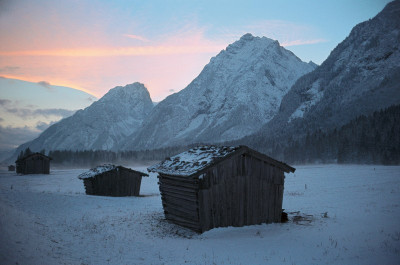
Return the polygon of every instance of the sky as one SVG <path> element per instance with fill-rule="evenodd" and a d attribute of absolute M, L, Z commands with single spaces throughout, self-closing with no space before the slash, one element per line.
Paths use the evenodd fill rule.
<path fill-rule="evenodd" d="M 184 88 L 197 76 L 213 56 L 248 32 L 256 36 L 265 36 L 279 41 L 281 45 L 292 51 L 304 61 L 313 61 L 318 64 L 322 63 L 332 49 L 348 35 L 353 26 L 376 15 L 390 1 L 378 0 L 329 0 L 235 1 L 231 0 L 193 1 L 184 0 L 180 1 L 128 1 L 70 0 L 66 1 L 38 0 L 25 1 L 21 0 L 0 0 L 0 76 L 35 82 L 44 81 L 54 85 L 66 86 L 78 89 L 99 97 L 115 86 L 129 84 L 137 81 L 144 83 L 149 90 L 153 101 L 159 101 L 167 96 Z"/>
<path fill-rule="evenodd" d="M 10 149 L 34 138 L 51 124 L 70 115 L 79 108 L 84 108 L 116 86 L 140 82 L 147 87 L 154 102 L 159 102 L 167 96 L 184 88 L 198 75 L 211 58 L 246 33 L 278 40 L 281 45 L 290 50 L 305 62 L 312 61 L 320 65 L 338 44 L 345 39 L 355 25 L 371 18 L 381 11 L 389 0 L 270 0 L 250 1 L 218 0 L 206 1 L 172 0 L 123 1 L 87 0 L 0 0 L 0 78 L 0 112 L 0 157 L 2 149 Z M 19 81 L 14 79 L 30 81 L 19 87 Z M 73 88 L 68 92 L 58 86 Z M 86 92 L 80 94 L 73 91 Z M 77 106 L 73 101 L 80 102 Z"/>

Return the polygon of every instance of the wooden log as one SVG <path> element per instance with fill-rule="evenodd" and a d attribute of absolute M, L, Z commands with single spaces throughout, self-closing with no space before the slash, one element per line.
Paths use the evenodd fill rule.
<path fill-rule="evenodd" d="M 190 208 L 195 205 L 197 205 L 197 200 L 190 200 L 174 195 L 176 194 L 161 193 L 161 197 L 163 201 L 168 202 L 170 201 L 179 205 L 183 205 Z"/>
<path fill-rule="evenodd" d="M 182 177 L 177 176 L 165 175 L 159 175 L 158 178 L 169 180 L 182 182 L 183 183 L 197 184 L 198 183 L 198 179 L 192 177 L 192 178 L 182 176 Z"/>
<path fill-rule="evenodd" d="M 181 192 L 189 194 L 196 194 L 197 192 L 197 190 L 195 189 L 187 188 L 179 186 L 170 185 L 162 183 L 161 183 L 159 187 L 162 189 L 174 191 Z"/>
<path fill-rule="evenodd" d="M 188 211 L 190 211 L 197 212 L 198 208 L 198 207 L 197 203 L 192 203 L 182 202 L 182 200 L 175 200 L 172 198 L 167 198 L 161 203 L 164 205 L 169 205 L 176 208 L 183 208 Z"/>
<path fill-rule="evenodd" d="M 177 186 L 192 189 L 198 189 L 199 187 L 199 185 L 195 183 L 189 183 L 185 182 L 173 181 L 168 179 L 162 178 L 164 179 L 159 179 L 158 184 L 161 185 L 161 184 L 164 185 Z"/>
<path fill-rule="evenodd" d="M 185 200 L 197 202 L 197 196 L 195 195 L 190 195 L 190 196 L 186 194 L 181 193 L 168 190 L 164 189 L 160 190 L 161 194 L 163 195 L 163 194 L 171 196 Z"/>
<path fill-rule="evenodd" d="M 189 213 L 185 211 L 181 211 L 182 209 L 173 208 L 169 206 L 165 207 L 164 208 L 164 212 L 169 213 L 167 214 L 172 214 L 180 217 L 191 221 L 199 222 L 199 220 L 198 216 L 196 212 L 193 212 Z"/>

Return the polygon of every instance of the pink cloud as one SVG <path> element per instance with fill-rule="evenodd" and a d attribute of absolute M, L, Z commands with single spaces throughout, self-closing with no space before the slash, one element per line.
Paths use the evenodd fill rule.
<path fill-rule="evenodd" d="M 128 34 L 123 34 L 123 36 L 128 38 L 138 40 L 144 42 L 149 42 L 151 41 L 146 38 L 138 35 Z"/>

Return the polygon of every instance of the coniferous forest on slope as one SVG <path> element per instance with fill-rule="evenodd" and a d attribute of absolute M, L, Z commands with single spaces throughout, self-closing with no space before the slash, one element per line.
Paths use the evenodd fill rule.
<path fill-rule="evenodd" d="M 371 116 L 360 116 L 341 127 L 326 132 L 319 130 L 314 131 L 299 139 L 293 140 L 291 137 L 286 144 L 275 144 L 271 155 L 281 158 L 290 163 L 296 164 L 315 163 L 328 163 L 335 162 L 339 163 L 372 164 L 384 164 L 391 165 L 400 164 L 400 105 L 396 105 L 383 110 L 374 112 Z"/>

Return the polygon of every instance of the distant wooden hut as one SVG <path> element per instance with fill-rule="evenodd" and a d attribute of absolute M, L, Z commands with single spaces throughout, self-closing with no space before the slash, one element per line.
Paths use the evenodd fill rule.
<path fill-rule="evenodd" d="M 15 166 L 13 165 L 9 165 L 8 167 L 8 171 L 15 171 Z"/>
<path fill-rule="evenodd" d="M 40 153 L 32 153 L 15 161 L 16 165 L 16 172 L 20 174 L 49 174 L 50 172 L 50 160 L 52 160 L 52 158 Z"/>
<path fill-rule="evenodd" d="M 275 160 L 270 157 L 255 151 L 245 146 L 234 147 L 200 146 L 179 154 L 148 168 L 148 172 L 157 172 L 164 211 L 166 219 L 198 232 L 203 232 L 216 227 L 239 226 L 265 223 L 280 222 L 282 213 L 282 207 L 284 184 L 284 172 L 292 172 L 296 170 L 284 163 Z"/>
<path fill-rule="evenodd" d="M 81 174 L 77 177 L 83 180 L 86 192 L 86 194 L 91 195 L 114 196 L 139 196 L 142 176 L 148 176 L 148 174 L 120 166 L 110 165 L 103 165 L 91 169 L 87 172 Z"/>

